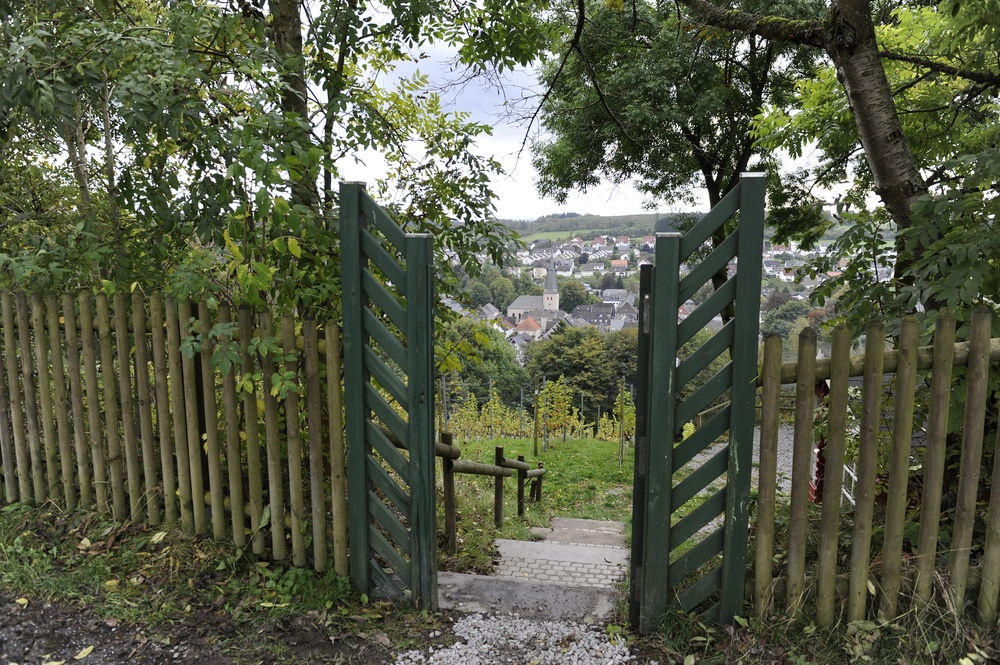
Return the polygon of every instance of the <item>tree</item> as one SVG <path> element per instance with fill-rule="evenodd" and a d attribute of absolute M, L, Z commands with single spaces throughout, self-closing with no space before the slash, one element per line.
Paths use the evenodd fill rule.
<path fill-rule="evenodd" d="M 572 312 L 577 306 L 599 302 L 598 298 L 594 294 L 587 290 L 583 283 L 578 280 L 569 279 L 562 282 L 559 288 L 559 297 L 560 309 L 566 312 Z"/>
<path fill-rule="evenodd" d="M 0 185 L 0 218 L 7 235 L 0 263 L 5 283 L 37 288 L 46 282 L 26 278 L 48 268 L 60 277 L 52 283 L 91 282 L 95 275 L 118 287 L 172 288 L 181 296 L 209 295 L 257 305 L 265 301 L 311 309 L 329 306 L 338 287 L 336 254 L 337 181 L 364 149 L 376 149 L 389 157 L 390 168 L 372 191 L 409 230 L 433 233 L 440 261 L 439 277 L 451 287 L 458 278 L 444 257 L 457 256 L 465 272 L 476 274 L 482 253 L 502 261 L 511 234 L 494 220 L 489 180 L 499 164 L 471 149 L 476 138 L 490 130 L 461 113 L 446 112 L 425 75 L 391 76 L 398 64 L 422 58 L 420 49 L 431 43 L 456 49 L 459 61 L 482 70 L 528 62 L 546 37 L 532 15 L 534 0 L 485 6 L 471 2 L 388 3 L 375 10 L 364 0 L 343 3 L 260 0 L 175 2 L 166 0 L 3 0 L 0 9 L 0 153 L 4 165 L 35 164 L 34 173 L 5 172 Z M 39 247 L 72 246 L 55 261 L 31 261 Z M 38 181 L 54 184 L 35 195 Z M 520 38 L 507 40 L 511 28 Z"/>
<path fill-rule="evenodd" d="M 992 243 L 969 262 L 970 234 L 983 233 L 983 222 L 996 235 L 987 215 L 996 198 L 997 180 L 973 164 L 985 163 L 982 142 L 973 149 L 962 146 L 964 133 L 979 142 L 998 127 L 992 92 L 1000 82 L 997 54 L 1000 24 L 988 4 L 945 0 L 936 9 L 903 3 L 875 6 L 868 0 L 833 0 L 825 17 L 819 20 L 804 16 L 768 16 L 728 10 L 705 0 L 679 0 L 707 24 L 780 42 L 811 46 L 826 53 L 836 78 L 842 93 L 835 105 L 851 123 L 854 136 L 843 143 L 844 147 L 860 144 L 865 158 L 860 175 L 878 194 L 895 229 L 893 280 L 875 302 L 909 311 L 921 301 L 929 307 L 945 302 L 973 302 L 994 298 L 996 281 L 997 245 Z M 941 152 L 921 155 L 920 147 L 937 132 L 907 106 L 910 94 L 936 88 L 944 105 L 918 105 L 955 130 L 953 143 L 942 135 Z M 814 126 L 813 136 L 824 142 L 838 122 Z M 974 108 L 975 131 L 958 119 L 968 108 Z M 906 79 L 894 89 L 889 77 L 901 68 L 906 70 Z M 956 254 L 937 254 L 959 239 L 961 248 Z M 916 121 L 905 126 L 898 104 Z M 862 292 L 870 279 L 851 284 Z M 871 229 L 871 215 L 860 218 Z M 961 211 L 963 204 L 976 214 Z M 843 301 L 850 310 L 853 300 Z M 936 279 L 945 278 L 944 288 Z M 832 135 L 844 139 L 842 131 Z"/>
<path fill-rule="evenodd" d="M 506 404 L 515 405 L 519 403 L 522 388 L 527 380 L 527 374 L 517 361 L 515 351 L 500 332 L 487 323 L 468 318 L 454 320 L 445 326 L 436 354 L 439 375 L 458 376 L 458 392 L 471 394 L 476 401 L 484 402 L 490 398 L 490 389 L 495 390 Z"/>
<path fill-rule="evenodd" d="M 694 201 L 694 190 L 704 190 L 712 207 L 737 185 L 740 174 L 752 168 L 774 170 L 773 152 L 756 148 L 754 135 L 747 130 L 756 114 L 769 105 L 785 106 L 792 93 L 795 79 L 804 77 L 814 58 L 805 50 L 789 44 L 774 44 L 754 35 L 736 35 L 701 29 L 673 6 L 633 0 L 629 12 L 614 8 L 614 3 L 599 3 L 579 4 L 574 14 L 561 19 L 576 26 L 566 52 L 561 44 L 545 65 L 542 77 L 549 89 L 541 108 L 542 124 L 554 137 L 535 146 L 535 164 L 541 174 L 539 190 L 562 201 L 571 189 L 586 189 L 607 178 L 615 182 L 632 179 L 642 191 L 669 201 Z M 713 288 L 720 288 L 729 277 L 725 267 L 712 276 Z M 747 0 L 738 4 L 745 11 L 758 11 L 763 3 Z M 815 11 L 816 3 L 798 2 L 795 6 Z M 712 237 L 716 247 L 726 234 L 721 230 Z M 732 318 L 732 308 L 725 308 L 723 319 Z"/>

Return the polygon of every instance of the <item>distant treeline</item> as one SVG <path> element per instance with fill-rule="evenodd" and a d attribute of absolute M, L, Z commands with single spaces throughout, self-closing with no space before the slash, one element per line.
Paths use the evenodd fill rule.
<path fill-rule="evenodd" d="M 628 235 L 632 237 L 659 232 L 668 232 L 683 226 L 685 219 L 689 221 L 701 213 L 655 213 L 613 216 L 606 216 L 570 213 L 559 213 L 532 220 L 500 220 L 506 225 L 524 236 L 547 232 L 566 232 L 581 231 L 593 235 L 599 232 L 616 235 Z"/>

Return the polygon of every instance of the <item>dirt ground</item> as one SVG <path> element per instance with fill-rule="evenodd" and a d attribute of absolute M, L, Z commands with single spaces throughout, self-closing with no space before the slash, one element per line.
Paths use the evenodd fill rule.
<path fill-rule="evenodd" d="M 187 665 L 208 665 L 288 663 L 334 663 L 381 664 L 393 661 L 390 638 L 377 629 L 348 633 L 350 626 L 327 626 L 303 616 L 280 625 L 270 625 L 241 634 L 222 613 L 195 609 L 179 621 L 150 630 L 122 624 L 112 619 L 106 620 L 85 609 L 54 603 L 20 600 L 8 594 L 0 594 L 0 663 L 21 665 L 77 663 L 84 665 L 155 665 L 181 662 Z M 413 630 L 422 632 L 424 626 L 414 625 Z"/>

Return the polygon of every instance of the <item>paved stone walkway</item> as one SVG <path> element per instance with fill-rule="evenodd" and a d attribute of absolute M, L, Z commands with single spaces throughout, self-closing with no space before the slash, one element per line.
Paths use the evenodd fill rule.
<path fill-rule="evenodd" d="M 607 620 L 614 611 L 620 584 L 627 574 L 629 553 L 624 541 L 624 523 L 555 518 L 549 528 L 532 529 L 536 536 L 543 539 L 535 542 L 496 540 L 500 558 L 494 576 L 483 576 L 439 572 L 439 603 L 442 608 L 474 612 L 512 613 L 533 618 L 598 622 Z"/>
<path fill-rule="evenodd" d="M 543 583 L 551 583 L 574 587 L 613 588 L 624 579 L 628 565 L 629 551 L 625 546 L 623 523 L 559 518 L 554 518 L 551 528 L 537 528 L 532 531 L 544 540 L 531 542 L 508 540 L 496 540 L 500 558 L 495 576 L 503 578 L 528 579 Z"/>

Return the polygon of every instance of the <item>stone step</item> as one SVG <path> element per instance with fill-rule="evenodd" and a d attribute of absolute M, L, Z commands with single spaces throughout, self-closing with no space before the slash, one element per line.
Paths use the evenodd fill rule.
<path fill-rule="evenodd" d="M 439 571 L 438 578 L 439 608 L 472 613 L 489 613 L 512 614 L 534 619 L 575 621 L 590 624 L 608 621 L 613 614 L 615 597 L 605 589 L 585 588 L 543 583 L 533 580 L 520 580 Z"/>

